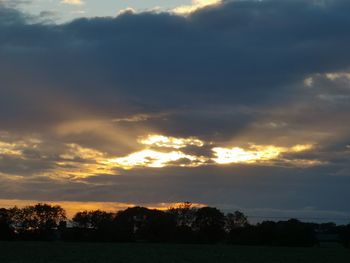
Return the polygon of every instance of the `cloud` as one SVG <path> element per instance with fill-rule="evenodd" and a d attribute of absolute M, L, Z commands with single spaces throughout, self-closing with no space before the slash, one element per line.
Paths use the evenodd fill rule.
<path fill-rule="evenodd" d="M 189 146 L 193 146 L 202 147 L 204 144 L 204 142 L 198 139 L 193 137 L 191 138 L 180 138 L 163 136 L 163 135 L 152 134 L 140 139 L 139 138 L 139 143 L 146 145 L 153 146 L 169 148 L 173 148 L 178 149 L 183 148 Z"/>
<path fill-rule="evenodd" d="M 191 5 L 184 5 L 177 7 L 172 10 L 174 13 L 183 15 L 187 15 L 198 10 L 199 9 L 214 5 L 220 4 L 223 1 L 221 0 L 193 0 Z"/>
<path fill-rule="evenodd" d="M 118 15 L 127 14 L 135 14 L 137 13 L 137 9 L 136 11 L 135 9 L 131 7 L 126 7 L 128 8 L 121 9 L 118 13 Z"/>
<path fill-rule="evenodd" d="M 119 175 L 118 169 L 137 169 L 147 167 L 152 168 L 175 167 L 196 167 L 212 165 L 237 164 L 250 164 L 289 165 L 302 166 L 321 165 L 323 162 L 308 157 L 282 156 L 282 154 L 300 153 L 312 150 L 313 145 L 297 145 L 290 147 L 285 147 L 269 145 L 250 145 L 248 150 L 239 147 L 229 148 L 219 147 L 211 142 L 205 142 L 195 137 L 183 138 L 172 137 L 156 134 L 151 134 L 137 139 L 138 150 L 121 156 L 113 152 L 104 151 L 95 146 L 94 148 L 80 145 L 76 143 L 65 143 L 59 140 L 54 142 L 53 139 L 31 137 L 18 139 L 7 133 L 3 133 L 0 142 L 0 172 L 23 176 L 44 177 L 59 181 L 66 180 L 80 180 L 84 178 L 102 175 Z"/>
<path fill-rule="evenodd" d="M 348 35 L 350 3 L 344 0 L 328 1 L 290 1 L 265 0 L 261 1 L 226 1 L 192 11 L 184 16 L 168 12 L 127 12 L 114 17 L 83 18 L 64 24 L 44 24 L 7 5 L 0 4 L 0 116 L 1 128 L 7 135 L 1 137 L 0 190 L 1 198 L 48 199 L 63 195 L 66 200 L 107 200 L 134 201 L 138 198 L 152 202 L 193 199 L 199 203 L 226 204 L 236 200 L 245 207 L 295 208 L 314 205 L 326 210 L 334 206 L 343 211 L 347 209 L 343 200 L 349 200 L 347 191 L 350 154 L 347 146 L 350 142 L 348 121 L 350 92 L 349 88 L 350 55 L 346 51 L 350 43 Z M 216 157 L 213 147 L 226 151 L 230 163 L 225 165 L 214 164 Z M 292 146 L 314 144 L 312 150 L 294 152 Z M 272 149 L 273 154 L 261 163 L 253 159 Z M 253 163 L 234 162 L 237 153 Z M 40 140 L 36 148 L 29 141 L 32 137 Z M 320 200 L 316 198 L 321 192 L 326 193 Z M 302 196 L 311 193 L 311 199 Z M 129 161 L 137 158 L 136 164 Z"/>
<path fill-rule="evenodd" d="M 0 5 L 4 5 L 8 7 L 17 7 L 18 5 L 27 4 L 33 3 L 32 2 L 32 0 L 0 0 Z"/>
<path fill-rule="evenodd" d="M 83 5 L 84 3 L 84 1 L 80 0 L 62 0 L 61 2 L 62 4 L 75 5 Z"/>
<path fill-rule="evenodd" d="M 309 144 L 303 145 L 297 145 L 290 147 L 286 147 L 270 145 L 249 145 L 248 150 L 240 147 L 227 148 L 221 147 L 216 147 L 212 148 L 215 157 L 211 159 L 218 165 L 246 164 L 265 165 L 292 167 L 306 167 L 324 165 L 326 164 L 326 161 L 322 161 L 317 159 L 314 159 L 310 156 L 305 155 L 305 152 L 309 152 L 315 150 L 313 146 Z M 303 156 L 294 155 L 297 153 L 304 153 Z"/>
<path fill-rule="evenodd" d="M 140 167 L 145 167 L 160 168 L 173 165 L 183 167 L 194 167 L 202 165 L 206 163 L 206 158 L 184 154 L 183 152 L 179 151 L 164 152 L 146 149 L 138 152 L 133 153 L 125 157 L 111 159 L 110 162 L 124 169 L 130 169 Z M 175 163 L 180 161 L 181 159 L 181 163 Z"/>

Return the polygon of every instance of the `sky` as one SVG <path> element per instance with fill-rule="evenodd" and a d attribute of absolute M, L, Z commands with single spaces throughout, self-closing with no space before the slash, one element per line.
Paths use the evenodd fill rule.
<path fill-rule="evenodd" d="M 345 0 L 280 0 L 168 1 L 49 1 L 0 1 L 0 206 L 20 205 L 41 201 L 63 204 L 72 209 L 91 207 L 109 209 L 138 205 L 163 208 L 179 202 L 189 201 L 198 204 L 215 206 L 225 211 L 241 210 L 253 219 L 292 217 L 344 223 L 350 223 L 350 127 L 349 123 L 350 105 L 350 15 L 350 2 Z"/>
<path fill-rule="evenodd" d="M 199 8 L 221 2 L 220 0 L 139 0 L 104 0 L 100 1 L 96 0 L 1 0 L 9 6 L 16 6 L 17 9 L 40 18 L 42 22 L 47 22 L 64 23 L 82 17 L 98 17 L 105 16 L 114 17 L 121 13 L 129 11 L 138 12 L 168 12 L 182 14 L 187 14 Z"/>

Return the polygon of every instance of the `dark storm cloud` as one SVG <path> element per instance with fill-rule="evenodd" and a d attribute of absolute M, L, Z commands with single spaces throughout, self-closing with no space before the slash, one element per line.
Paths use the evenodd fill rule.
<path fill-rule="evenodd" d="M 74 104 L 78 101 L 77 109 L 67 109 L 68 112 L 80 111 L 81 107 L 90 107 L 92 111 L 104 116 L 123 117 L 136 113 L 169 111 L 173 113 L 163 125 L 162 120 L 153 123 L 165 132 L 197 134 L 196 129 L 202 133 L 234 134 L 259 117 L 260 106 L 287 100 L 290 95 L 295 96 L 295 84 L 310 74 L 347 69 L 349 59 L 346 50 L 350 40 L 348 35 L 349 19 L 347 12 L 350 8 L 348 1 L 226 1 L 221 5 L 200 10 L 186 18 L 168 14 L 143 13 L 139 14 L 125 14 L 116 18 L 81 19 L 62 25 L 27 24 L 25 15 L 13 9 L 2 7 L 0 28 L 1 76 L 1 118 L 6 125 L 17 127 L 21 122 L 25 127 L 49 125 L 71 117 L 67 112 L 60 112 L 61 108 L 66 106 L 65 96 L 73 100 L 67 103 Z M 251 109 L 244 113 L 236 105 L 244 105 Z"/>
<path fill-rule="evenodd" d="M 349 66 L 349 57 L 345 51 L 350 42 L 350 38 L 348 34 L 350 19 L 347 14 L 350 9 L 349 1 L 233 1 L 228 1 L 221 5 L 200 10 L 186 18 L 168 14 L 143 13 L 139 14 L 126 14 L 113 18 L 80 19 L 64 25 L 29 25 L 23 22 L 23 15 L 11 9 L 1 8 L 2 15 L 0 44 L 3 58 L 2 71 L 6 81 L 11 90 L 17 88 L 21 92 L 39 89 L 49 94 L 51 89 L 65 94 L 96 107 L 104 114 L 126 114 L 122 111 L 157 111 L 184 108 L 190 111 L 195 108 L 202 108 L 211 105 L 253 105 L 271 102 L 275 96 L 292 92 L 288 87 L 308 74 L 342 70 Z M 31 112 L 34 116 L 50 114 L 46 111 L 40 113 L 32 104 L 37 104 L 36 97 L 32 98 L 23 105 L 17 95 L 5 94 L 6 100 L 14 96 L 12 104 L 22 105 L 14 114 L 11 106 L 2 106 L 7 116 L 12 114 L 28 119 Z M 11 84 L 12 78 L 20 75 L 22 80 Z M 123 105 L 117 110 L 113 110 L 114 105 Z M 57 118 L 57 114 L 50 112 Z"/>
<path fill-rule="evenodd" d="M 14 24 L 19 23 L 23 24 L 26 22 L 24 14 L 19 13 L 17 10 L 8 8 L 4 6 L 6 4 L 0 1 L 0 23 L 1 27 L 3 27 L 10 24 Z"/>

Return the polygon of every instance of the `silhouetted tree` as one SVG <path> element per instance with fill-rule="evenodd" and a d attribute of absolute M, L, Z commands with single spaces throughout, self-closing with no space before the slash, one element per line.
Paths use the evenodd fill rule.
<path fill-rule="evenodd" d="M 260 244 L 264 245 L 287 246 L 311 246 L 316 244 L 316 240 L 314 230 L 310 224 L 303 223 L 296 219 L 291 219 L 287 221 L 281 221 L 277 222 L 267 221 L 261 223 L 257 225 L 257 236 L 259 234 Z"/>
<path fill-rule="evenodd" d="M 312 246 L 316 244 L 316 240 L 314 230 L 309 224 L 298 221 L 300 220 L 295 219 L 291 219 L 285 222 L 281 222 L 281 223 L 277 225 L 282 228 L 278 230 L 279 234 L 279 237 L 281 241 L 280 243 L 281 245 L 292 246 Z"/>
<path fill-rule="evenodd" d="M 91 227 L 91 220 L 90 213 L 87 211 L 84 211 L 76 213 L 72 219 L 73 225 L 76 227 L 86 229 Z"/>
<path fill-rule="evenodd" d="M 348 224 L 348 225 L 340 227 L 339 232 L 340 242 L 346 247 L 350 248 L 350 224 Z"/>
<path fill-rule="evenodd" d="M 35 236 L 38 238 L 47 238 L 52 235 L 52 230 L 57 229 L 60 222 L 66 220 L 65 210 L 59 206 L 54 206 L 47 204 L 42 204 L 40 203 L 33 206 L 28 206 L 21 209 L 16 207 L 11 210 L 13 217 L 13 225 L 22 235 L 24 237 L 28 236 L 28 238 Z"/>
<path fill-rule="evenodd" d="M 160 241 L 170 241 L 173 235 L 176 225 L 175 220 L 172 214 L 157 210 L 152 210 L 147 208 L 141 207 L 133 207 L 117 213 L 115 221 L 119 236 L 122 239 L 130 241 L 137 241 L 135 240 L 144 241 L 153 241 L 151 242 Z"/>
<path fill-rule="evenodd" d="M 96 211 L 87 211 L 79 212 L 74 216 L 72 220 L 74 225 L 77 227 L 82 228 L 86 228 L 99 229 L 103 227 L 104 225 L 108 224 L 113 221 L 114 217 L 114 214 L 112 213 L 107 212 L 99 210 L 94 210 Z"/>
<path fill-rule="evenodd" d="M 176 225 L 180 227 L 187 227 L 191 228 L 195 220 L 195 216 L 197 209 L 189 202 L 185 202 L 183 203 L 178 205 L 169 209 L 168 208 L 168 213 L 173 214 L 176 220 Z"/>
<path fill-rule="evenodd" d="M 15 238 L 25 240 L 59 239 L 69 241 L 105 241 L 130 242 L 134 241 L 141 242 L 188 242 L 206 243 L 227 242 L 232 244 L 278 246 L 311 246 L 317 244 L 316 233 L 339 237 L 334 241 L 349 246 L 350 240 L 350 226 L 337 226 L 333 223 L 318 224 L 314 223 L 304 223 L 294 219 L 279 222 L 265 221 L 256 225 L 249 225 L 247 218 L 244 214 L 238 211 L 225 215 L 215 207 L 193 207 L 191 203 L 187 202 L 163 211 L 141 207 L 134 207 L 121 211 L 116 214 L 98 210 L 94 211 L 83 211 L 76 214 L 73 218 L 73 227 L 67 227 L 65 212 L 60 206 L 53 206 L 46 204 L 39 204 L 22 208 L 0 209 L 0 239 L 8 240 Z"/>
<path fill-rule="evenodd" d="M 221 211 L 216 208 L 210 207 L 202 207 L 204 208 L 199 208 L 196 212 L 195 216 L 195 220 L 193 224 L 193 229 L 197 232 L 198 236 L 200 242 L 211 243 L 219 242 L 224 239 L 225 233 L 224 229 L 225 223 L 225 216 Z"/>
<path fill-rule="evenodd" d="M 97 229 L 101 229 L 106 226 L 110 224 L 113 220 L 114 218 L 114 214 L 112 213 L 99 210 L 94 211 L 90 212 L 90 223 L 92 228 Z"/>
<path fill-rule="evenodd" d="M 262 243 L 258 230 L 257 226 L 249 225 L 244 226 L 246 227 L 234 228 L 229 232 L 227 239 L 228 243 L 239 245 L 262 245 Z"/>
<path fill-rule="evenodd" d="M 12 225 L 12 215 L 10 210 L 4 208 L 0 208 L 0 240 L 12 240 L 14 237 L 14 230 L 11 225 Z"/>
<path fill-rule="evenodd" d="M 193 204 L 189 202 L 185 202 L 183 203 L 178 205 L 169 209 L 168 208 L 168 213 L 170 213 L 174 218 L 176 223 L 176 227 L 173 238 L 173 241 L 177 242 L 186 243 L 192 243 L 196 242 L 194 232 L 192 228 L 195 221 L 197 208 L 192 205 Z"/>
<path fill-rule="evenodd" d="M 246 216 L 241 212 L 240 211 L 236 211 L 233 213 L 229 213 L 226 215 L 225 222 L 225 229 L 227 233 L 230 233 L 233 229 L 240 228 L 244 227 L 248 225 L 248 220 Z"/>
<path fill-rule="evenodd" d="M 173 241 L 175 231 L 176 227 L 176 223 L 175 219 L 173 215 L 159 210 L 151 210 L 146 220 L 146 224 L 141 229 L 145 238 L 149 241 L 156 242 L 166 242 Z"/>
<path fill-rule="evenodd" d="M 113 224 L 115 214 L 99 210 L 93 211 L 87 211 L 79 212 L 72 218 L 73 224 L 76 228 L 71 232 L 71 236 L 75 236 L 75 238 L 81 241 L 85 240 L 86 241 L 113 241 L 113 231 L 114 233 Z"/>

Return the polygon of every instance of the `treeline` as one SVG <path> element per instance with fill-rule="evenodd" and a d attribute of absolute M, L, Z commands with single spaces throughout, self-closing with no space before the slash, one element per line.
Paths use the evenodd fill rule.
<path fill-rule="evenodd" d="M 337 226 L 333 223 L 322 224 L 310 223 L 304 223 L 294 219 L 279 222 L 265 221 L 256 225 L 251 225 L 244 214 L 238 211 L 226 214 L 222 213 L 219 209 L 212 207 L 195 207 L 190 203 L 185 203 L 164 211 L 142 207 L 133 207 L 116 213 L 112 213 L 98 210 L 94 211 L 85 211 L 77 213 L 71 220 L 67 220 L 66 213 L 62 207 L 45 204 L 39 204 L 22 208 L 0 209 L 0 240 L 52 240 L 88 242 L 152 242 L 185 243 L 224 243 L 244 245 L 293 246 L 317 246 L 321 237 L 336 237 L 335 241 L 349 247 L 350 242 L 350 225 L 344 226 Z"/>

